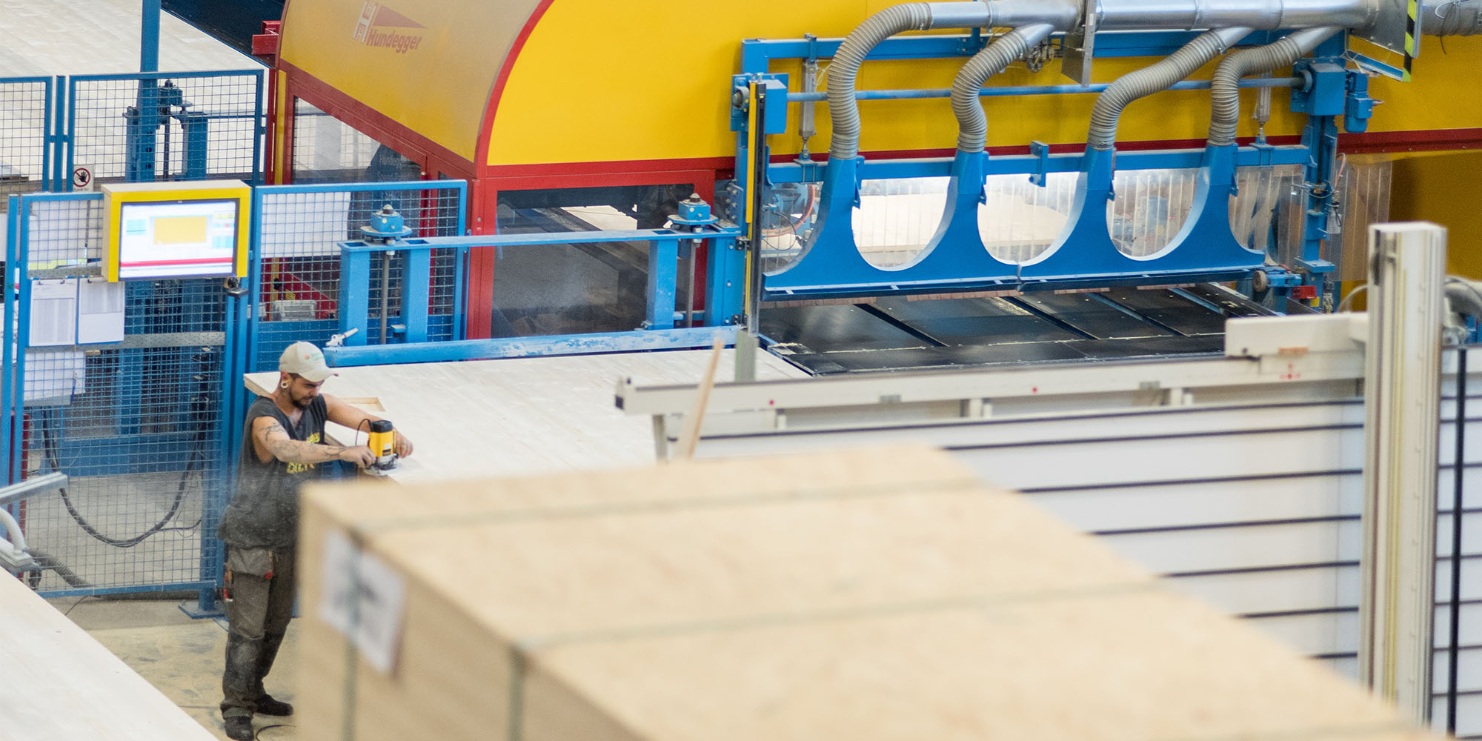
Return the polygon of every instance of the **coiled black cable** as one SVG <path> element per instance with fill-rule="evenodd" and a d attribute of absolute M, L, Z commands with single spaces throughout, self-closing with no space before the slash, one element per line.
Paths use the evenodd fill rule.
<path fill-rule="evenodd" d="M 201 450 L 205 435 L 204 424 L 196 434 L 191 454 L 171 505 L 164 517 L 142 533 L 129 538 L 114 538 L 102 533 L 79 512 L 65 487 L 57 489 L 66 509 L 75 522 L 91 537 L 109 546 L 120 548 L 131 548 L 151 537 L 166 530 L 166 526 L 177 514 L 184 500 L 189 476 L 204 456 Z M 44 409 L 38 414 L 43 448 L 49 465 L 53 471 L 60 471 L 55 435 L 52 430 L 54 409 Z"/>

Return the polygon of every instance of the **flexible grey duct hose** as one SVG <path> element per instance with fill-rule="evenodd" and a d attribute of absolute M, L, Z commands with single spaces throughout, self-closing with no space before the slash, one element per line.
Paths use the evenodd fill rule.
<path fill-rule="evenodd" d="M 1341 30 L 1336 27 L 1324 27 L 1298 31 L 1267 46 L 1238 51 L 1227 56 L 1215 72 L 1212 84 L 1212 95 L 1214 110 L 1208 142 L 1216 147 L 1234 144 L 1240 109 L 1238 82 L 1247 75 L 1266 73 L 1291 64 Z"/>
<path fill-rule="evenodd" d="M 1476 282 L 1453 276 L 1447 276 L 1445 290 L 1445 296 L 1451 303 L 1451 308 L 1453 312 L 1482 319 L 1482 282 Z"/>
<path fill-rule="evenodd" d="M 1470 35 L 1482 33 L 1482 0 L 1449 0 L 1451 1 L 1424 3 L 1421 11 L 1423 19 L 1421 25 L 1423 34 L 1437 36 Z"/>
<path fill-rule="evenodd" d="M 968 61 L 955 78 L 952 90 L 952 106 L 959 124 L 958 151 L 972 153 L 982 152 L 985 148 L 988 124 L 980 99 L 980 91 L 989 77 L 1001 72 L 1012 62 L 1023 57 L 1027 51 L 1048 37 L 1055 29 L 1049 24 L 1032 24 L 1011 31 L 997 38 Z"/>
<path fill-rule="evenodd" d="M 1119 118 L 1126 107 L 1136 100 L 1167 89 L 1188 76 L 1250 33 L 1250 27 L 1240 27 L 1205 32 L 1170 56 L 1148 67 L 1128 74 L 1116 80 L 1097 98 L 1092 114 L 1088 146 L 1100 150 L 1113 149 Z"/>
<path fill-rule="evenodd" d="M 833 130 L 829 155 L 833 159 L 852 159 L 857 156 L 861 125 L 855 91 L 859 70 L 865 58 L 876 45 L 896 34 L 911 30 L 924 30 L 930 27 L 931 13 L 927 3 L 893 6 L 873 15 L 847 36 L 838 49 L 829 68 L 827 91 Z"/>

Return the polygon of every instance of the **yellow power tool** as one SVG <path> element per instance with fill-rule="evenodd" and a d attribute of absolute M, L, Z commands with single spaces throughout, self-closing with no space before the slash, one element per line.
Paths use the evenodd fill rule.
<path fill-rule="evenodd" d="M 395 451 L 394 438 L 394 429 L 391 421 L 382 419 L 370 421 L 367 445 L 376 457 L 375 463 L 367 470 L 372 473 L 380 475 L 396 468 L 398 456 Z"/>

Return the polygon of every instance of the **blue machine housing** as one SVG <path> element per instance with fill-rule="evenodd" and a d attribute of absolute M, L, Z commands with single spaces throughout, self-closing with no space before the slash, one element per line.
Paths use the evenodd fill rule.
<path fill-rule="evenodd" d="M 1247 80 L 1242 86 L 1292 86 L 1292 109 L 1310 117 L 1299 145 L 1273 147 L 1263 143 L 1119 154 L 1112 150 L 1055 155 L 1037 142 L 1029 155 L 991 157 L 985 153 L 958 152 L 955 158 L 869 161 L 864 158 L 768 165 L 763 172 L 749 173 L 747 148 L 755 139 L 743 114 L 732 118 L 737 134 L 737 181 L 745 191 L 782 182 L 822 182 L 818 220 L 795 263 L 764 276 L 762 299 L 839 298 L 907 293 L 1084 289 L 1132 285 L 1146 286 L 1249 279 L 1256 270 L 1284 271 L 1268 262 L 1267 254 L 1242 245 L 1231 229 L 1230 204 L 1236 193 L 1239 166 L 1304 165 L 1308 200 L 1301 238 L 1300 282 L 1325 291 L 1333 265 L 1321 258 L 1333 201 L 1338 116 L 1344 116 L 1348 130 L 1363 130 L 1372 107 L 1363 73 L 1344 68 L 1345 38 L 1339 36 L 1320 47 L 1314 58 L 1300 62 L 1289 80 Z M 1079 172 L 1079 187 L 1066 229 L 1046 252 L 1023 262 L 1005 262 L 990 254 L 978 230 L 979 209 L 984 209 L 986 176 L 1021 173 L 1042 186 L 1047 172 Z M 873 265 L 860 254 L 852 223 L 862 180 L 950 176 L 946 208 L 934 237 L 913 259 L 889 268 Z M 1195 204 L 1181 230 L 1166 248 L 1145 257 L 1126 255 L 1115 246 L 1108 223 L 1107 203 L 1117 197 L 1112 186 L 1116 169 L 1133 170 L 1199 167 Z M 781 59 L 811 59 L 833 53 L 839 43 L 811 39 L 806 42 L 747 42 L 741 75 L 777 87 L 779 76 L 766 74 L 771 62 Z M 976 32 L 968 36 L 890 39 L 876 48 L 870 58 L 922 58 L 972 55 L 982 44 Z M 1119 34 L 1119 43 L 1096 49 L 1103 55 L 1132 56 L 1164 53 L 1193 36 L 1160 32 Z M 1099 92 L 1105 85 L 985 89 L 981 95 L 1030 95 Z M 859 98 L 945 97 L 945 91 L 870 91 Z M 1294 283 L 1287 274 L 1266 283 L 1283 293 Z M 818 100 L 818 94 L 789 93 L 791 102 Z M 1268 43 L 1275 35 L 1255 33 L 1247 42 Z M 1178 89 L 1209 87 L 1198 82 L 1178 84 Z M 730 214 L 745 229 L 745 213 Z"/>

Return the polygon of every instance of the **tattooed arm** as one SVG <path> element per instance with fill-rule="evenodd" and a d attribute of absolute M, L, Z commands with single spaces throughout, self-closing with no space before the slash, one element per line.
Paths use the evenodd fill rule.
<path fill-rule="evenodd" d="M 367 446 L 348 447 L 336 445 L 327 445 L 294 440 L 274 417 L 266 416 L 255 419 L 252 430 L 255 451 L 259 459 L 264 462 L 274 459 L 290 463 L 316 463 L 340 460 L 366 467 L 374 462 L 374 456 Z"/>

